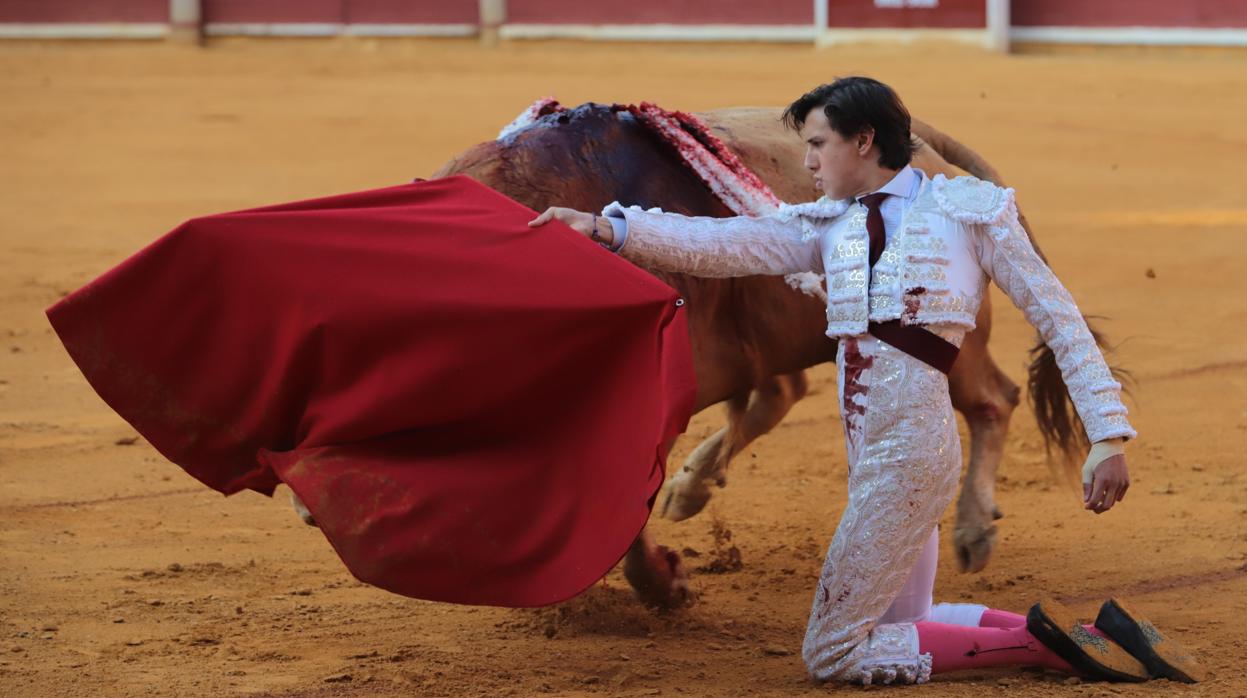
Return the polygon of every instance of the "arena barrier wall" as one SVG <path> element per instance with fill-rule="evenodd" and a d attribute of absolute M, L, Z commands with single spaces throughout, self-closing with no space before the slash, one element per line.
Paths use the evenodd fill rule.
<path fill-rule="evenodd" d="M 1010 42 L 1047 43 L 1247 46 L 1247 0 L 769 0 L 631 0 L 621 3 L 594 3 L 581 0 L 0 0 L 0 38 L 163 38 L 186 34 L 195 36 L 421 36 L 470 37 L 490 33 L 506 39 L 567 38 L 590 40 L 781 41 L 832 44 L 847 41 L 941 38 L 1007 49 Z M 482 16 L 503 17 L 483 27 Z"/>
<path fill-rule="evenodd" d="M 1110 45 L 1182 45 L 1247 46 L 1247 3 L 1242 0 L 1012 0 L 1010 37 L 1016 42 Z"/>

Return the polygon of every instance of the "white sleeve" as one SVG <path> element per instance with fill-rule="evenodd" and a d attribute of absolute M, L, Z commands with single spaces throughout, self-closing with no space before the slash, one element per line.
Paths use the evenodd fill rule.
<path fill-rule="evenodd" d="M 1127 410 L 1120 398 L 1121 386 L 1114 378 L 1073 298 L 1036 252 L 1018 218 L 1016 205 L 1010 200 L 1001 215 L 989 223 L 973 226 L 982 232 L 979 242 L 981 266 L 1022 312 L 1053 351 L 1071 397 L 1091 443 L 1122 437 L 1133 438 L 1137 435 L 1126 419 Z"/>
<path fill-rule="evenodd" d="M 756 275 L 779 275 L 822 270 L 818 238 L 805 233 L 799 223 L 774 216 L 754 217 L 741 216 L 728 218 L 692 217 L 669 213 L 643 211 L 636 207 L 626 208 L 615 202 L 604 209 L 602 215 L 626 220 L 626 239 L 618 252 L 639 265 L 656 270 L 706 277 L 726 277 Z"/>

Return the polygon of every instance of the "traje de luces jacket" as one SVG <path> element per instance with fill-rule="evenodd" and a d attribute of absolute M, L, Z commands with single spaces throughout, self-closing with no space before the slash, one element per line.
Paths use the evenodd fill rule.
<path fill-rule="evenodd" d="M 1090 442 L 1137 435 L 1128 422 L 1120 390 L 1071 295 L 1035 251 L 1019 221 L 1014 191 L 968 176 L 953 178 L 940 175 L 923 181 L 918 196 L 909 207 L 872 271 L 869 266 L 865 207 L 851 200 L 827 200 L 782 206 L 772 216 L 724 218 L 691 217 L 611 203 L 602 211 L 604 216 L 627 219 L 627 237 L 619 252 L 642 267 L 706 277 L 819 273 L 826 279 L 828 336 L 835 338 L 866 335 L 868 323 L 898 320 L 903 324 L 927 326 L 959 344 L 961 332 L 972 330 L 989 278 L 995 281 L 1052 348 Z"/>

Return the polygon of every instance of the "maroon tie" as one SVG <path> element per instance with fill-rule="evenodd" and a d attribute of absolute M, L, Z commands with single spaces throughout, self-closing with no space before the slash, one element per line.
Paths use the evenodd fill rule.
<path fill-rule="evenodd" d="M 869 236 L 869 264 L 872 269 L 882 254 L 886 242 L 884 221 L 881 210 L 881 205 L 884 199 L 890 195 L 886 193 L 878 192 L 862 197 L 858 201 L 868 209 L 866 225 Z"/>
<path fill-rule="evenodd" d="M 959 351 L 957 346 L 918 325 L 903 325 L 899 319 L 881 322 L 869 321 L 868 332 L 876 338 L 926 363 L 947 375 L 956 359 Z M 861 198 L 859 202 L 867 208 L 866 226 L 869 236 L 869 264 L 872 270 L 885 248 L 885 227 L 881 209 L 882 202 L 890 194 L 879 192 Z"/>

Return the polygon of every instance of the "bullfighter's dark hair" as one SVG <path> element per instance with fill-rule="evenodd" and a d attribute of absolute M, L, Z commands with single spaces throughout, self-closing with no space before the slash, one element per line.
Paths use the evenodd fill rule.
<path fill-rule="evenodd" d="M 874 142 L 880 148 L 879 165 L 891 169 L 900 169 L 909 164 L 919 144 L 911 136 L 911 116 L 895 91 L 887 85 L 871 78 L 854 76 L 836 79 L 833 83 L 820 85 L 797 99 L 783 112 L 782 121 L 793 130 L 799 130 L 812 110 L 821 107 L 832 129 L 845 138 L 851 138 L 866 130 L 874 130 Z"/>

